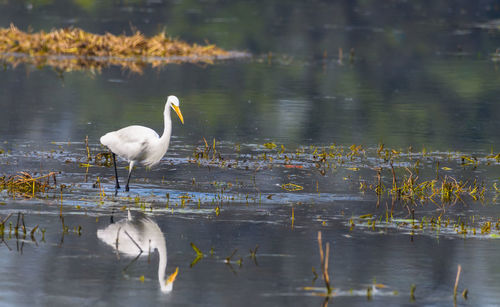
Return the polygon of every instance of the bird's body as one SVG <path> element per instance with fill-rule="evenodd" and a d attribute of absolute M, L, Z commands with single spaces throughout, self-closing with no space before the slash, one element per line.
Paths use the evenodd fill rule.
<path fill-rule="evenodd" d="M 110 132 L 101 137 L 100 141 L 114 153 L 129 162 L 139 163 L 150 167 L 156 165 L 164 155 L 168 149 L 168 142 L 160 142 L 160 137 L 155 131 L 147 127 L 135 125 L 129 126 L 116 131 Z"/>
<path fill-rule="evenodd" d="M 126 127 L 116 131 L 109 132 L 100 138 L 100 142 L 110 150 L 113 154 L 113 158 L 115 166 L 116 188 L 119 189 L 118 177 L 116 167 L 115 154 L 129 162 L 129 175 L 125 191 L 129 191 L 129 182 L 132 169 L 137 162 L 149 167 L 156 165 L 168 150 L 172 127 L 170 112 L 170 108 L 172 107 L 183 123 L 183 117 L 180 111 L 178 98 L 174 96 L 169 96 L 165 105 L 164 116 L 164 131 L 161 137 L 153 130 L 147 127 L 136 125 Z"/>
<path fill-rule="evenodd" d="M 159 254 L 158 277 L 162 292 L 168 292 L 172 290 L 173 283 L 177 275 L 177 269 L 167 278 L 165 278 L 165 272 L 167 265 L 167 253 L 165 237 L 157 224 L 152 220 L 142 215 L 133 219 L 129 210 L 128 217 L 97 231 L 97 237 L 102 241 L 112 247 L 118 252 L 130 257 L 145 256 L 156 249 Z"/>

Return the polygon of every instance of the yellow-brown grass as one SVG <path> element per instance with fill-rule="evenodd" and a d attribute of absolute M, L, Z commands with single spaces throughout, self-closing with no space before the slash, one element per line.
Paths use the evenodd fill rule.
<path fill-rule="evenodd" d="M 23 32 L 11 24 L 10 28 L 0 28 L 0 56 L 5 60 L 16 65 L 20 62 L 27 62 L 37 65 L 50 65 L 68 70 L 75 69 L 79 67 L 88 68 L 99 68 L 110 64 L 124 66 L 134 70 L 140 70 L 141 64 L 150 63 L 155 66 L 171 62 L 194 62 L 209 63 L 219 56 L 228 56 L 228 52 L 213 45 L 205 45 L 191 44 L 169 37 L 163 32 L 151 37 L 147 37 L 137 30 L 132 36 L 123 35 L 115 35 L 108 33 L 102 35 L 90 33 L 78 28 L 55 29 L 49 32 L 42 31 L 34 33 Z M 99 62 L 108 64 L 95 64 Z"/>
<path fill-rule="evenodd" d="M 10 195 L 15 196 L 13 197 L 20 196 L 30 198 L 35 197 L 35 194 L 44 193 L 49 190 L 54 189 L 56 185 L 55 172 L 51 172 L 45 175 L 42 175 L 38 177 L 34 177 L 27 172 L 19 172 L 18 174 L 8 177 L 0 177 L 0 190 L 6 189 Z M 50 182 L 52 178 L 53 183 Z"/>

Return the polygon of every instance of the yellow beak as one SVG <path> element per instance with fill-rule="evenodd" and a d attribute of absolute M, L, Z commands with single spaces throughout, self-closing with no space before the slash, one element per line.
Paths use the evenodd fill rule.
<path fill-rule="evenodd" d="M 183 116 L 178 106 L 176 106 L 172 104 L 173 105 L 171 105 L 174 110 L 180 119 L 183 125 L 184 123 Z"/>
<path fill-rule="evenodd" d="M 174 282 L 178 274 L 179 269 L 178 268 L 177 266 L 175 270 L 168 278 L 167 277 L 166 284 L 170 284 Z"/>

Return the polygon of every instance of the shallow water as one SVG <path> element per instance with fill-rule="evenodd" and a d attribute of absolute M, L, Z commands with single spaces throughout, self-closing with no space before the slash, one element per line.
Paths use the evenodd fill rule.
<path fill-rule="evenodd" d="M 95 74 L 86 71 L 58 73 L 49 67 L 11 66 L 6 63 L 0 77 L 0 136 L 0 175 L 12 175 L 23 170 L 43 174 L 56 170 L 57 188 L 28 199 L 0 191 L 0 218 L 9 217 L 0 248 L 0 296 L 7 305 L 63 305 L 78 303 L 85 305 L 194 304 L 217 305 L 323 305 L 324 282 L 311 271 L 320 272 L 317 231 L 331 244 L 329 272 L 334 289 L 328 303 L 343 305 L 452 305 L 457 265 L 462 265 L 457 305 L 495 305 L 499 300 L 500 270 L 495 259 L 499 251 L 498 208 L 499 162 L 486 156 L 499 151 L 498 69 L 493 55 L 500 39 L 494 23 L 499 13 L 493 3 L 443 2 L 423 5 L 396 1 L 353 5 L 350 1 L 330 3 L 318 1 L 307 5 L 276 1 L 265 5 L 255 2 L 142 2 L 119 4 L 107 1 L 65 4 L 50 2 L 0 4 L 0 25 L 32 26 L 35 30 L 74 25 L 89 31 L 120 33 L 129 29 L 129 22 L 149 35 L 164 27 L 170 35 L 198 43 L 206 39 L 224 48 L 252 52 L 253 58 L 224 61 L 211 65 L 175 64 L 156 69 L 146 67 L 141 75 L 114 67 Z M 97 142 L 102 133 L 131 124 L 142 124 L 161 131 L 163 104 L 169 93 L 179 96 L 185 124 L 174 118 L 172 146 L 159 165 L 150 170 L 139 167 L 133 173 L 130 193 L 114 193 L 113 169 L 88 163 L 84 139 L 88 136 L 92 157 L 105 150 Z M 394 160 L 399 179 L 419 160 L 419 180 L 448 176 L 471 183 L 475 178 L 486 187 L 485 199 L 477 201 L 468 196 L 454 203 L 428 201 L 407 207 L 401 200 L 393 204 L 386 194 L 379 200 L 372 190 L 359 188 L 361 183 L 374 184 L 380 166 L 384 184 L 390 187 L 392 178 L 389 163 L 375 153 L 380 142 L 403 153 Z M 136 259 L 117 253 L 97 237 L 98 230 L 127 217 L 129 207 L 134 217 L 143 212 L 159 226 L 165 238 L 168 255 L 167 275 L 180 268 L 171 293 L 162 293 L 158 280 L 159 252 L 146 250 Z M 328 149 L 333 144 L 343 145 L 343 159 L 330 159 L 331 167 L 320 165 L 311 145 Z M 210 145 L 215 137 L 222 160 L 194 158 L 204 147 L 204 137 Z M 23 213 L 28 234 L 14 233 L 19 211 Z M 347 159 L 351 144 L 362 144 L 366 152 Z M 440 216 L 451 223 L 434 228 L 424 222 Z M 460 162 L 463 155 L 478 157 L 478 167 Z M 282 186 L 289 183 L 300 185 L 304 190 L 288 191 Z M 199 261 L 190 243 L 194 243 L 205 255 Z M 479 229 L 490 221 L 492 232 L 482 234 Z M 121 160 L 119 170 L 122 182 L 127 170 Z M 467 234 L 459 233 L 459 222 L 466 222 Z M 415 300 L 410 299 L 410 285 L 416 284 Z M 277 148 L 269 150 L 262 144 L 275 141 Z M 459 294 L 467 287 L 469 293 L 467 301 Z M 393 210 L 393 220 L 385 219 L 388 211 Z M 355 49 L 353 61 L 348 58 L 351 47 Z M 343 48 L 343 58 L 340 63 L 338 49 Z M 237 249 L 229 264 L 224 261 Z M 249 256 L 258 245 L 255 259 Z M 406 156 L 410 145 L 414 156 Z"/>

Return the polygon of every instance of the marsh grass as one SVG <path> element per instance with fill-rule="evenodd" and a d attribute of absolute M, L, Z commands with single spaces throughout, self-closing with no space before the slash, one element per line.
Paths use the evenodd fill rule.
<path fill-rule="evenodd" d="M 414 213 L 412 209 L 410 218 L 398 218 L 392 217 L 387 211 L 384 218 L 382 215 L 378 216 L 371 214 L 366 214 L 351 217 L 345 224 L 351 231 L 356 227 L 362 229 L 366 229 L 377 232 L 382 232 L 386 233 L 392 231 L 404 232 L 408 233 L 412 236 L 418 234 L 425 234 L 438 236 L 459 236 L 465 238 L 471 238 L 496 239 L 500 238 L 500 219 L 495 220 L 491 217 L 476 218 L 476 216 L 452 218 L 442 218 L 443 212 L 438 216 L 427 215 L 420 218 L 415 218 Z"/>
<path fill-rule="evenodd" d="M 453 214 L 449 223 L 443 223 L 448 217 L 445 212 L 458 204 L 457 208 L 477 204 L 483 206 L 496 202 L 500 192 L 495 175 L 500 164 L 497 160 L 498 154 L 466 154 L 454 152 L 434 152 L 424 149 L 420 151 L 385 148 L 382 144 L 375 148 L 365 148 L 360 145 L 299 146 L 295 148 L 287 148 L 283 145 L 270 142 L 259 145 L 238 145 L 224 143 L 213 139 L 209 141 L 202 139 L 198 146 L 184 149 L 187 158 L 176 161 L 191 169 L 196 168 L 221 169 L 213 174 L 213 180 L 207 181 L 195 174 L 205 174 L 203 170 L 196 170 L 181 186 L 194 193 L 174 193 L 173 197 L 166 192 L 166 197 L 155 195 L 139 195 L 123 200 L 142 210 L 152 210 L 161 207 L 173 211 L 179 209 L 206 209 L 217 218 L 222 214 L 224 209 L 234 204 L 280 203 L 298 199 L 297 206 L 307 198 L 314 202 L 328 202 L 330 195 L 335 196 L 339 189 L 349 188 L 356 196 L 375 200 L 373 218 L 352 218 L 347 225 L 352 228 L 359 226 L 364 230 L 367 226 L 373 230 L 385 228 L 428 233 L 434 228 L 441 229 L 447 234 L 471 235 L 478 234 L 493 238 L 499 235 L 497 219 L 477 219 L 475 223 L 465 218 L 458 222 Z M 108 179 L 98 175 L 99 167 L 111 167 L 109 152 L 98 151 L 86 141 L 76 162 L 90 176 L 95 188 L 95 204 L 113 203 L 119 199 L 107 195 Z M 54 195 L 59 196 L 59 187 L 50 175 L 55 177 L 55 173 L 38 177 L 27 172 L 21 172 L 13 176 L 0 178 L 0 189 L 7 191 L 10 197 L 35 197 L 53 189 Z M 297 221 L 303 221 L 303 216 L 295 214 L 294 202 L 285 222 L 296 226 Z M 374 213 L 385 201 L 387 209 L 385 215 Z M 402 218 L 412 217 L 413 223 L 400 222 L 394 216 Z M 62 175 L 59 181 L 68 184 L 69 176 Z M 163 178 L 157 184 L 162 186 L 172 184 Z M 425 219 L 422 223 L 414 217 L 425 215 Z M 265 184 L 258 182 L 264 178 L 271 178 Z M 436 210 L 438 217 L 428 210 Z M 62 164 L 62 173 L 71 173 L 66 171 Z M 322 226 L 328 225 L 322 218 Z"/>
<path fill-rule="evenodd" d="M 36 195 L 45 193 L 56 188 L 57 183 L 56 178 L 56 172 L 51 172 L 47 174 L 36 177 L 27 172 L 20 172 L 15 175 L 7 177 L 0 177 L 0 189 L 5 190 L 13 197 L 19 196 L 27 198 L 32 198 Z"/>
<path fill-rule="evenodd" d="M 202 146 L 196 147 L 193 153 L 193 160 L 189 160 L 193 163 L 197 163 L 198 165 L 205 164 L 211 164 L 209 165 L 219 164 L 223 167 L 225 164 L 224 159 L 221 154 L 220 150 L 217 149 L 217 142 L 215 137 L 210 145 L 204 137 L 203 138 L 204 144 L 203 148 Z"/>
<path fill-rule="evenodd" d="M 118 65 L 135 72 L 141 73 L 144 66 L 150 63 L 154 68 L 169 63 L 193 62 L 198 63 L 211 63 L 215 60 L 222 57 L 229 57 L 230 53 L 211 44 L 201 45 L 188 43 L 170 37 L 163 31 L 149 38 L 136 29 L 132 35 L 114 35 L 110 33 L 100 34 L 89 33 L 79 28 L 54 29 L 49 32 L 42 31 L 33 33 L 20 30 L 12 24 L 7 28 L 0 28 L 0 58 L 14 66 L 23 63 L 29 63 L 38 67 L 49 65 L 59 70 L 64 71 L 87 69 L 94 71 L 98 71 L 110 65 Z"/>

